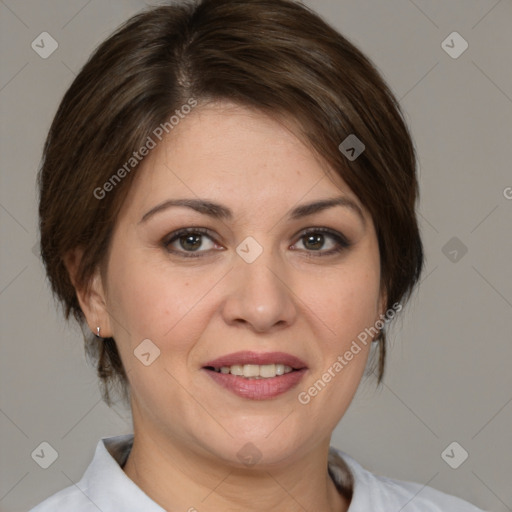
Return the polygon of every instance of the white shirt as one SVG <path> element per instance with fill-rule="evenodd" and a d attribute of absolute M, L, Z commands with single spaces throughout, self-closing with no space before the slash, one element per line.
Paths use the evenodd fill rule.
<path fill-rule="evenodd" d="M 54 494 L 29 511 L 32 512 L 165 512 L 165 510 L 152 500 L 125 474 L 122 468 L 129 454 L 133 441 L 133 434 L 100 439 L 98 443 L 93 459 L 79 482 Z M 331 447 L 329 454 L 329 472 L 337 486 L 347 482 L 346 468 L 348 467 L 353 479 L 352 485 L 353 491 L 349 512 L 484 512 L 465 501 L 420 484 L 388 478 L 372 474 L 344 452 Z"/>

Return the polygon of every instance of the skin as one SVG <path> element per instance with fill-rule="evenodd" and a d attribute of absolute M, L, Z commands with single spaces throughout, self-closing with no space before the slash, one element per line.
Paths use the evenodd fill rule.
<path fill-rule="evenodd" d="M 123 471 L 150 497 L 168 511 L 197 510 L 203 512 L 223 510 L 347 511 L 350 503 L 339 494 L 326 470 L 331 433 L 349 406 L 361 380 L 369 352 L 370 342 L 305 406 L 298 401 L 299 392 L 307 390 L 347 350 L 360 332 L 375 324 L 383 310 L 384 295 L 380 287 L 379 249 L 372 219 L 342 178 L 328 179 L 325 165 L 287 126 L 259 112 L 228 103 L 217 103 L 195 108 L 139 166 L 128 197 L 118 217 L 105 267 L 96 272 L 89 289 L 77 293 L 91 330 L 101 325 L 101 335 L 115 337 L 130 384 L 135 442 Z M 270 400 L 253 400 L 239 397 L 216 384 L 202 367 L 210 360 L 242 349 L 259 352 L 284 351 L 304 360 L 309 368 L 299 386 Z M 145 213 L 170 198 L 203 198 L 223 204 L 234 212 L 233 220 L 215 219 L 185 207 L 170 207 L 140 222 Z M 336 206 L 297 220 L 288 220 L 287 213 L 299 204 L 341 196 L 350 198 L 362 209 L 362 219 L 352 207 Z M 177 254 L 170 253 L 164 242 L 170 233 L 185 227 L 207 227 L 212 237 L 204 236 L 197 252 L 192 251 L 183 238 L 169 245 Z M 338 245 L 328 234 L 316 245 L 301 234 L 305 229 L 324 227 L 343 234 L 352 244 L 335 255 L 319 256 Z M 250 235 L 263 247 L 263 253 L 250 265 L 236 253 L 237 246 Z M 146 338 L 159 348 L 160 356 L 147 367 L 134 356 L 134 349 Z M 250 441 L 262 456 L 252 467 L 242 464 L 236 454 Z M 199 258 L 186 258 L 186 254 L 200 252 Z"/>

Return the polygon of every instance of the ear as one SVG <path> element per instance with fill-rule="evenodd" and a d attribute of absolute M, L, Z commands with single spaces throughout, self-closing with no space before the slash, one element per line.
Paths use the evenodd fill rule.
<path fill-rule="evenodd" d="M 79 248 L 75 248 L 64 256 L 64 263 L 68 272 L 76 293 L 81 309 L 85 316 L 88 325 L 91 331 L 96 335 L 98 326 L 101 330 L 100 336 L 103 338 L 111 337 L 112 333 L 110 321 L 110 315 L 108 314 L 104 283 L 99 266 L 95 271 L 88 282 L 81 286 L 77 284 L 77 273 L 81 259 L 83 255 L 83 249 Z"/>

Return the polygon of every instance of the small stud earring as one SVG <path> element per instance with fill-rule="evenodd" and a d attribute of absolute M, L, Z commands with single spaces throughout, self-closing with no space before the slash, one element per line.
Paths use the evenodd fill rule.
<path fill-rule="evenodd" d="M 98 337 L 99 339 L 100 335 L 100 328 L 98 325 L 96 328 L 96 337 Z"/>

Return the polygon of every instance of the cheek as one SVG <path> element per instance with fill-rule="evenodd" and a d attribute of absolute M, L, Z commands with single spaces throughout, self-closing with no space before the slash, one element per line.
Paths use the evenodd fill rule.
<path fill-rule="evenodd" d="M 364 331 L 373 326 L 378 316 L 378 306 L 380 273 L 373 263 L 366 266 L 355 265 L 345 271 L 331 275 L 331 279 L 326 279 L 324 288 L 310 287 L 307 305 L 317 319 L 318 332 L 316 341 L 320 354 L 320 360 L 309 380 L 300 389 L 299 402 L 303 404 L 309 401 L 309 412 L 314 416 L 321 417 L 324 424 L 333 429 L 352 400 L 365 370 L 371 347 L 371 337 Z"/>
<path fill-rule="evenodd" d="M 380 274 L 372 267 L 352 268 L 332 274 L 324 279 L 323 286 L 319 286 L 318 281 L 309 281 L 301 294 L 307 307 L 318 319 L 318 323 L 323 326 L 322 330 L 326 333 L 327 339 L 331 341 L 333 349 L 339 349 L 356 338 L 359 333 L 374 323 L 378 315 L 379 283 Z"/>
<path fill-rule="evenodd" d="M 178 389 L 173 376 L 179 380 L 183 380 L 181 373 L 186 371 L 187 356 L 193 346 L 201 326 L 198 316 L 201 310 L 201 298 L 212 285 L 201 279 L 193 279 L 185 272 L 176 271 L 169 265 L 154 265 L 149 262 L 147 257 L 134 255 L 120 257 L 120 250 L 116 254 L 112 254 L 112 262 L 109 274 L 109 311 L 113 322 L 115 339 L 134 394 L 139 395 L 149 404 L 156 404 L 159 394 L 154 391 L 160 389 Z M 148 338 L 157 348 L 148 347 L 152 358 L 158 349 L 158 356 L 146 367 L 135 356 L 140 352 L 139 345 Z"/>
<path fill-rule="evenodd" d="M 148 258 L 141 254 L 121 258 L 119 252 L 112 256 L 111 270 L 109 272 L 109 309 L 114 320 L 115 339 L 122 344 L 134 347 L 144 339 L 148 338 L 162 348 L 171 341 L 175 351 L 187 347 L 194 338 L 193 332 L 200 327 L 199 318 L 203 307 L 208 303 L 208 292 L 220 278 L 213 272 L 199 274 L 197 269 L 174 268 L 167 262 L 154 264 L 148 263 Z M 182 335 L 185 329 L 187 336 Z"/>

